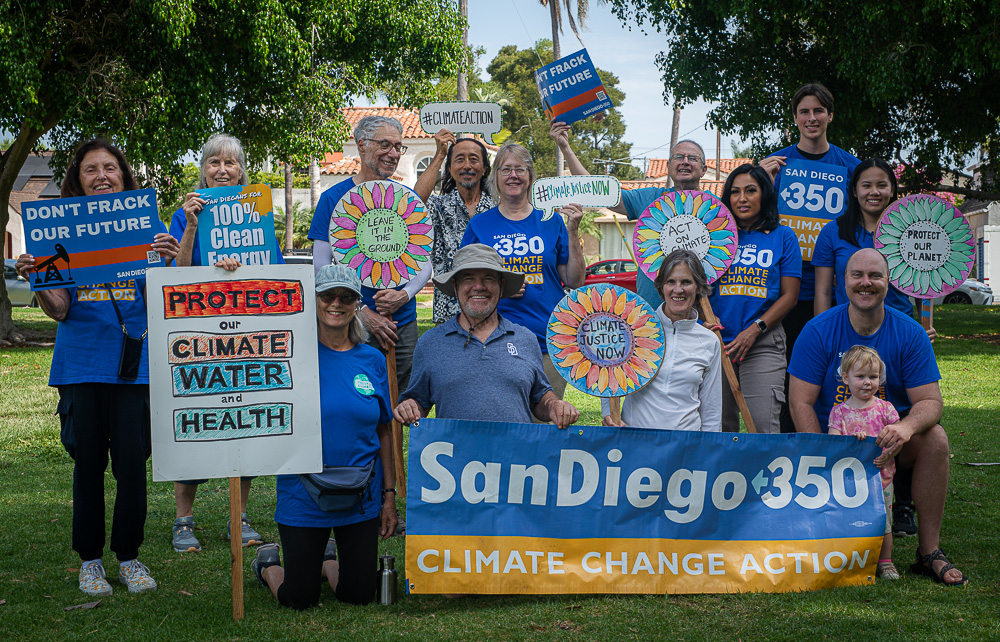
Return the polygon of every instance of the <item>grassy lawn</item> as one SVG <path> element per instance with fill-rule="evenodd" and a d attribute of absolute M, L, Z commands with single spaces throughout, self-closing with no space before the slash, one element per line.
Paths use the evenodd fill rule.
<path fill-rule="evenodd" d="M 277 640 L 290 639 L 653 639 L 768 640 L 859 639 L 951 639 L 994 640 L 1000 638 L 1000 534 L 995 501 L 1000 500 L 1000 466 L 972 467 L 967 462 L 1000 462 L 1000 307 L 939 306 L 934 316 L 941 338 L 935 343 L 946 406 L 943 421 L 951 439 L 952 466 L 942 545 L 972 582 L 965 589 L 948 589 L 906 572 L 914 555 L 916 538 L 896 538 L 893 557 L 904 579 L 872 586 L 778 595 L 472 597 L 450 600 L 432 596 L 402 596 L 396 607 L 351 607 L 338 604 L 326 587 L 320 607 L 301 613 L 280 608 L 250 573 L 251 550 L 244 556 L 245 618 L 236 624 L 231 619 L 228 543 L 221 538 L 228 514 L 225 480 L 214 480 L 201 487 L 196 505 L 202 554 L 176 555 L 170 543 L 174 509 L 172 484 L 150 482 L 146 540 L 140 557 L 160 584 L 158 593 L 133 596 L 121 585 L 94 610 L 63 610 L 91 600 L 77 590 L 78 557 L 71 549 L 72 462 L 59 444 L 55 392 L 46 386 L 52 350 L 45 346 L 2 350 L 0 361 L 0 627 L 7 639 Z M 275 501 L 273 477 L 255 480 L 249 513 L 267 541 L 278 541 L 277 529 L 272 520 Z M 39 310 L 15 309 L 14 320 L 41 341 L 55 329 Z M 581 409 L 584 424 L 600 421 L 597 400 L 571 391 L 567 398 Z M 402 538 L 393 538 L 383 548 L 396 556 L 398 570 L 404 567 Z M 421 331 L 430 327 L 430 308 L 419 309 Z M 111 581 L 118 576 L 112 553 L 105 555 Z M 108 472 L 108 498 L 113 497 L 114 480 Z M 112 505 L 106 506 L 109 529 Z"/>

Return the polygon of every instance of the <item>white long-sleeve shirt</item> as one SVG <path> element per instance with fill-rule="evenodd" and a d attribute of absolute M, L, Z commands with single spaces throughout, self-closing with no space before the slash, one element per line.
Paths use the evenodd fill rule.
<path fill-rule="evenodd" d="M 697 312 L 692 310 L 692 319 L 672 322 L 658 306 L 655 311 L 664 329 L 665 349 L 662 365 L 652 380 L 640 390 L 627 396 L 623 401 L 622 418 L 626 426 L 662 429 L 721 432 L 722 382 L 721 345 L 716 335 L 698 324 Z M 606 398 L 601 398 L 602 416 L 610 416 L 610 401 Z"/>

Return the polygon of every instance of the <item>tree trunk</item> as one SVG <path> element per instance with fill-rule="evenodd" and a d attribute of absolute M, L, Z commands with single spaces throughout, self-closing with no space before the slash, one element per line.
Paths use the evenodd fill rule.
<path fill-rule="evenodd" d="M 466 101 L 469 99 L 467 74 L 464 67 L 459 72 L 457 76 L 457 100 L 462 101 Z M 460 15 L 467 20 L 468 12 L 468 0 L 458 0 Z M 467 59 L 469 55 L 468 48 L 468 26 L 463 27 L 462 40 L 464 49 Z M 468 58 L 466 62 L 468 64 Z"/>
<path fill-rule="evenodd" d="M 315 158 L 310 159 L 310 195 L 311 207 L 313 210 L 317 207 L 321 192 L 320 175 L 320 170 L 317 162 Z"/>
<path fill-rule="evenodd" d="M 285 235 L 284 252 L 289 252 L 293 246 L 294 224 L 294 215 L 293 206 L 294 202 L 293 187 L 293 166 L 289 163 L 285 161 L 284 166 L 285 192 Z"/>
<path fill-rule="evenodd" d="M 668 154 L 668 158 L 673 152 L 674 147 L 677 145 L 679 134 L 681 112 L 681 108 L 679 102 L 675 102 L 673 114 L 671 134 L 670 144 Z M 671 180 L 668 176 L 668 185 L 673 186 L 672 178 Z"/>
<path fill-rule="evenodd" d="M 550 15 L 552 31 L 553 53 L 553 62 L 561 58 L 561 49 L 559 39 L 559 20 L 557 12 L 558 9 L 557 4 L 558 0 L 549 0 Z M 555 163 L 556 168 L 555 172 L 556 176 L 562 176 L 564 173 L 564 160 L 562 152 L 557 145 Z"/>

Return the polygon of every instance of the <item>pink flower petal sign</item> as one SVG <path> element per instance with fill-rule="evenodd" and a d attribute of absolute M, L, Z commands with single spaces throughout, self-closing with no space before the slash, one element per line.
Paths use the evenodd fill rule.
<path fill-rule="evenodd" d="M 409 281 L 430 258 L 433 233 L 430 217 L 418 195 L 409 187 L 390 181 L 369 181 L 356 186 L 346 193 L 336 205 L 330 221 L 329 236 L 334 263 L 348 265 L 357 271 L 363 285 L 376 289 L 394 288 Z"/>

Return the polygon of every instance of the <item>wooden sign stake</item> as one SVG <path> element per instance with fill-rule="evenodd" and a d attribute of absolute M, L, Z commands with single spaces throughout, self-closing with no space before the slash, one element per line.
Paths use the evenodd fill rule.
<path fill-rule="evenodd" d="M 240 487 L 241 477 L 229 477 L 229 484 L 230 522 L 229 529 L 231 549 L 232 604 L 234 622 L 242 619 L 244 614 L 243 591 L 243 574 L 241 496 Z"/>
<path fill-rule="evenodd" d="M 391 448 L 393 455 L 397 492 L 397 497 L 406 497 L 406 475 L 403 454 L 403 445 L 402 424 L 394 419 L 391 421 L 390 432 Z M 397 376 L 397 370 L 394 345 L 387 349 L 387 371 L 389 383 L 390 407 L 394 409 L 398 403 L 399 394 Z M 388 315 L 388 320 L 392 322 L 392 315 Z"/>
<path fill-rule="evenodd" d="M 745 401 L 737 378 L 732 363 L 723 349 L 722 356 L 722 365 L 731 390 L 743 419 L 748 432 L 753 433 L 757 432 Z M 718 321 L 707 297 L 701 297 L 700 306 L 705 323 L 712 325 L 718 325 Z M 718 329 L 714 331 L 719 338 L 720 343 L 725 344 Z"/>
<path fill-rule="evenodd" d="M 621 422 L 621 404 L 620 406 L 621 398 L 619 397 L 609 397 L 611 415 L 610 415 L 613 422 L 616 426 Z"/>
<path fill-rule="evenodd" d="M 930 330 L 933 326 L 933 299 L 919 299 L 919 306 L 920 318 L 922 326 L 925 330 Z"/>

